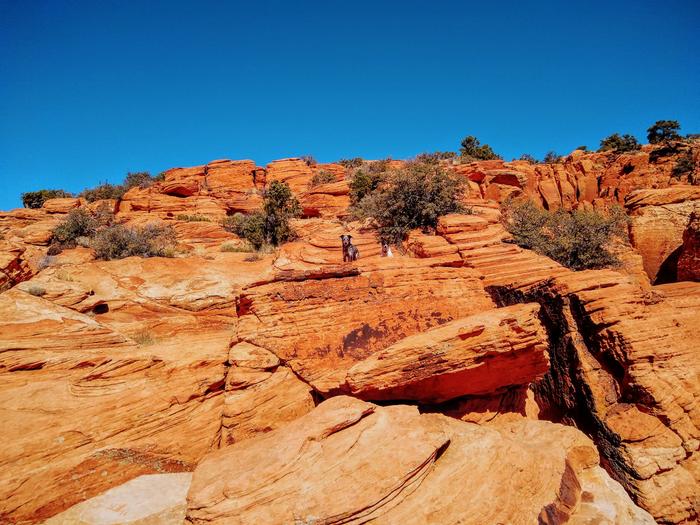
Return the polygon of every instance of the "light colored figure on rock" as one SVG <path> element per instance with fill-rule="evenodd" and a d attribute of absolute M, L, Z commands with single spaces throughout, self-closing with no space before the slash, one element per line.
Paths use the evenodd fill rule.
<path fill-rule="evenodd" d="M 393 257 L 393 253 L 390 246 L 387 241 L 383 240 L 381 242 L 381 253 L 382 257 Z"/>

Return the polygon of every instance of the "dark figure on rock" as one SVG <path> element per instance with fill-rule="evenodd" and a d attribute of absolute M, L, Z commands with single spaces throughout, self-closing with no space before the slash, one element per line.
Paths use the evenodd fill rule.
<path fill-rule="evenodd" d="M 351 243 L 352 235 L 345 234 L 340 236 L 342 243 L 343 258 L 343 262 L 349 262 L 356 261 L 359 257 L 359 250 Z"/>

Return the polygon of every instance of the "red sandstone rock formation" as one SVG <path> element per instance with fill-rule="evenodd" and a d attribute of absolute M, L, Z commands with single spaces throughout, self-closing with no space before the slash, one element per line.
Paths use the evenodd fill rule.
<path fill-rule="evenodd" d="M 376 516 L 379 523 L 488 522 L 652 523 L 630 499 L 663 523 L 691 524 L 696 520 L 700 489 L 700 340 L 700 284 L 678 283 L 651 286 L 639 271 L 640 259 L 653 282 L 697 278 L 697 220 L 688 221 L 700 200 L 696 187 L 671 183 L 672 156 L 651 161 L 649 146 L 640 152 L 621 155 L 576 152 L 556 165 L 490 161 L 451 167 L 469 180 L 470 193 L 463 202 L 472 213 L 443 216 L 434 234 L 414 230 L 392 258 L 383 258 L 372 225 L 346 221 L 349 201 L 345 167 L 286 159 L 259 169 L 252 161 L 215 161 L 203 166 L 173 169 L 148 189 L 132 188 L 121 201 L 87 203 L 81 199 L 49 199 L 42 209 L 0 213 L 0 397 L 8 442 L 0 456 L 0 521 L 10 523 L 73 520 L 123 500 L 143 474 L 193 471 L 199 462 L 189 500 L 188 520 L 280 523 L 297 518 L 340 516 L 348 522 Z M 550 209 L 601 206 L 624 201 L 631 218 L 634 249 L 620 247 L 626 265 L 618 271 L 574 272 L 512 243 L 499 221 L 498 202 L 509 196 L 528 196 Z M 106 205 L 115 212 L 117 222 L 138 225 L 160 220 L 174 225 L 180 245 L 178 257 L 97 262 L 88 247 L 45 258 L 52 230 L 71 208 Z M 292 223 L 299 237 L 269 255 L 221 252 L 222 244 L 242 244 L 219 223 L 226 215 L 258 209 L 266 182 L 286 180 L 304 207 L 304 217 Z M 138 519 L 183 515 L 184 501 L 152 500 Z M 350 232 L 362 256 L 354 264 L 343 264 L 339 236 Z M 323 169 L 337 181 L 313 186 L 310 180 Z M 381 408 L 342 394 L 399 405 Z M 209 221 L 189 221 L 188 215 L 204 215 Z"/>
<path fill-rule="evenodd" d="M 678 280 L 700 281 L 700 211 L 691 213 L 688 224 L 683 234 L 683 244 L 677 265 L 677 276 Z"/>
<path fill-rule="evenodd" d="M 290 519 L 306 523 L 444 523 L 511 523 L 515 524 L 604 522 L 622 524 L 653 524 L 653 518 L 630 502 L 624 491 L 599 468 L 596 447 L 578 431 L 551 423 L 523 421 L 497 430 L 459 421 L 437 414 L 419 414 L 415 407 L 404 406 L 380 407 L 348 397 L 336 397 L 321 404 L 310 414 L 260 438 L 234 445 L 207 455 L 196 468 L 188 497 L 187 522 L 193 524 L 242 523 L 287 523 Z"/>

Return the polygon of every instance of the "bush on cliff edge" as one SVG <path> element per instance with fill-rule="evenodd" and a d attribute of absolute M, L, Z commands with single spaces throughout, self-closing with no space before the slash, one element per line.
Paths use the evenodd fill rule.
<path fill-rule="evenodd" d="M 427 230 L 435 229 L 439 218 L 446 214 L 463 211 L 460 200 L 465 188 L 464 180 L 444 170 L 440 165 L 413 161 L 399 169 L 391 170 L 384 175 L 379 186 L 364 196 L 353 208 L 353 214 L 359 219 L 370 218 L 376 224 L 380 238 L 392 244 L 399 244 L 411 228 L 420 228 Z"/>
<path fill-rule="evenodd" d="M 531 201 L 517 201 L 509 200 L 502 205 L 502 220 L 507 230 L 511 233 L 516 244 L 546 256 L 573 270 L 593 269 L 617 266 L 620 262 L 609 249 L 615 238 L 626 240 L 628 219 L 622 207 L 614 206 L 605 214 L 591 210 L 559 210 L 552 212 L 544 210 Z"/>
<path fill-rule="evenodd" d="M 246 215 L 239 213 L 225 219 L 222 224 L 225 229 L 247 240 L 254 247 L 259 250 L 266 244 L 276 246 L 294 238 L 294 232 L 289 224 L 290 219 L 301 215 L 301 206 L 289 187 L 285 182 L 273 181 L 265 190 L 263 200 L 263 206 L 261 210 Z"/>

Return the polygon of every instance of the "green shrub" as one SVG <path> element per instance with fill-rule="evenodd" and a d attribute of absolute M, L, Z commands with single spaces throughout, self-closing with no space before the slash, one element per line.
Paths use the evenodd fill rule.
<path fill-rule="evenodd" d="M 106 260 L 119 259 L 131 256 L 148 257 L 172 257 L 176 242 L 176 234 L 172 226 L 152 223 L 141 227 L 129 227 L 122 225 L 113 225 L 98 231 L 91 242 L 97 258 Z"/>
<path fill-rule="evenodd" d="M 152 177 L 149 172 L 129 172 L 126 177 L 123 183 L 123 186 L 126 192 L 127 191 L 132 188 L 137 187 L 144 189 L 150 187 L 156 180 L 156 178 Z"/>
<path fill-rule="evenodd" d="M 348 159 L 340 159 L 337 163 L 343 165 L 344 167 L 348 169 L 357 168 L 363 165 L 364 160 L 360 157 L 354 157 L 356 158 Z"/>
<path fill-rule="evenodd" d="M 301 215 L 301 207 L 286 183 L 274 180 L 265 190 L 263 196 L 263 206 L 261 210 L 246 215 L 239 213 L 225 219 L 221 224 L 225 229 L 245 239 L 257 250 L 261 249 L 265 244 L 277 246 L 293 238 L 294 233 L 289 223 L 290 219 Z"/>
<path fill-rule="evenodd" d="M 37 297 L 41 297 L 45 295 L 47 293 L 46 289 L 40 286 L 36 285 L 29 285 L 27 289 L 26 290 L 29 294 Z"/>
<path fill-rule="evenodd" d="M 435 229 L 439 218 L 446 214 L 464 210 L 459 201 L 465 188 L 464 180 L 446 171 L 438 165 L 415 162 L 410 162 L 402 168 L 388 173 L 380 186 L 370 193 L 365 195 L 354 209 L 354 214 L 359 218 L 371 218 L 378 228 L 380 238 L 394 244 L 401 242 L 410 229 L 416 228 Z"/>
<path fill-rule="evenodd" d="M 63 190 L 51 189 L 44 189 L 32 192 L 26 192 L 21 195 L 23 206 L 26 208 L 36 209 L 41 208 L 46 200 L 56 198 L 64 198 L 73 197 L 73 195 Z"/>
<path fill-rule="evenodd" d="M 497 160 L 502 158 L 494 152 L 488 144 L 481 145 L 479 140 L 473 136 L 466 136 L 461 143 L 460 153 L 464 160 Z"/>
<path fill-rule="evenodd" d="M 581 145 L 576 148 L 576 150 L 585 151 L 583 152 L 588 151 L 588 149 L 586 145 Z"/>
<path fill-rule="evenodd" d="M 85 199 L 89 202 L 93 202 L 98 200 L 111 199 L 120 200 L 126 191 L 123 185 L 115 185 L 108 183 L 103 183 L 94 188 L 87 188 L 81 192 L 78 196 Z"/>
<path fill-rule="evenodd" d="M 109 199 L 120 200 L 128 190 L 136 187 L 143 188 L 149 188 L 153 183 L 164 179 L 164 172 L 153 178 L 149 172 L 128 172 L 122 184 L 112 184 L 105 182 L 93 188 L 87 188 L 81 192 L 78 196 L 84 198 L 89 202 L 93 202 L 97 200 Z"/>
<path fill-rule="evenodd" d="M 96 217 L 88 210 L 84 208 L 75 208 L 68 213 L 65 219 L 54 228 L 52 234 L 52 241 L 57 244 L 62 248 L 74 247 L 79 237 L 92 237 L 96 232 L 100 224 Z"/>
<path fill-rule="evenodd" d="M 533 156 L 528 154 L 524 154 L 520 156 L 519 160 L 528 162 L 531 164 L 536 164 L 540 162 Z"/>
<path fill-rule="evenodd" d="M 546 164 L 553 164 L 561 161 L 562 157 L 555 152 L 554 151 L 550 151 L 545 154 L 543 161 Z"/>
<path fill-rule="evenodd" d="M 425 163 L 432 164 L 436 164 L 440 162 L 440 161 L 454 159 L 457 153 L 448 151 L 442 152 L 438 151 L 431 153 L 421 153 L 416 156 L 415 161 Z"/>
<path fill-rule="evenodd" d="M 374 172 L 367 170 L 359 170 L 353 176 L 349 184 L 351 205 L 356 205 L 366 196 L 373 192 L 380 184 L 384 177 L 384 172 Z"/>
<path fill-rule="evenodd" d="M 199 214 L 188 215 L 186 214 L 178 214 L 175 219 L 180 221 L 195 222 L 211 222 L 211 219 L 203 215 Z"/>
<path fill-rule="evenodd" d="M 615 133 L 601 140 L 600 145 L 599 152 L 607 151 L 611 151 L 620 153 L 639 150 L 641 146 L 635 137 L 629 134 L 621 135 Z"/>
<path fill-rule="evenodd" d="M 530 249 L 548 257 L 573 270 L 591 269 L 615 266 L 620 262 L 609 249 L 610 243 L 615 238 L 626 239 L 626 230 L 628 219 L 623 210 L 618 206 L 611 208 L 608 214 L 591 211 L 581 210 L 569 211 L 561 210 L 550 212 L 540 208 L 531 201 L 506 201 L 502 208 L 504 226 L 512 235 L 516 244 L 524 248 Z"/>
<path fill-rule="evenodd" d="M 695 180 L 694 173 L 696 168 L 696 164 L 691 151 L 687 151 L 682 155 L 677 158 L 672 170 L 672 176 L 678 179 L 687 174 L 689 183 L 694 184 Z"/>
<path fill-rule="evenodd" d="M 246 239 L 255 249 L 259 249 L 266 242 L 265 227 L 265 216 L 260 210 L 246 215 L 238 212 L 234 215 L 225 219 L 222 224 L 226 230 L 236 234 L 241 238 Z"/>
<path fill-rule="evenodd" d="M 317 162 L 315 158 L 311 155 L 304 155 L 300 157 L 308 166 L 313 166 L 317 164 Z"/>
<path fill-rule="evenodd" d="M 242 244 L 238 244 L 230 242 L 226 242 L 221 245 L 220 250 L 221 252 L 236 253 L 250 253 L 255 251 L 255 248 L 248 242 Z"/>
<path fill-rule="evenodd" d="M 647 137 L 650 144 L 657 144 L 672 141 L 681 140 L 681 137 L 678 132 L 681 126 L 678 121 L 672 120 L 659 120 L 647 129 Z"/>
<path fill-rule="evenodd" d="M 317 186 L 322 184 L 326 184 L 336 182 L 336 177 L 333 173 L 326 170 L 321 170 L 314 174 L 311 180 L 309 185 L 312 187 Z"/>
<path fill-rule="evenodd" d="M 301 215 L 302 211 L 301 207 L 298 201 L 287 184 L 279 181 L 273 181 L 265 190 L 263 198 L 263 210 L 265 221 L 265 235 L 267 243 L 276 246 L 293 238 L 294 233 L 289 224 L 290 219 Z"/>

